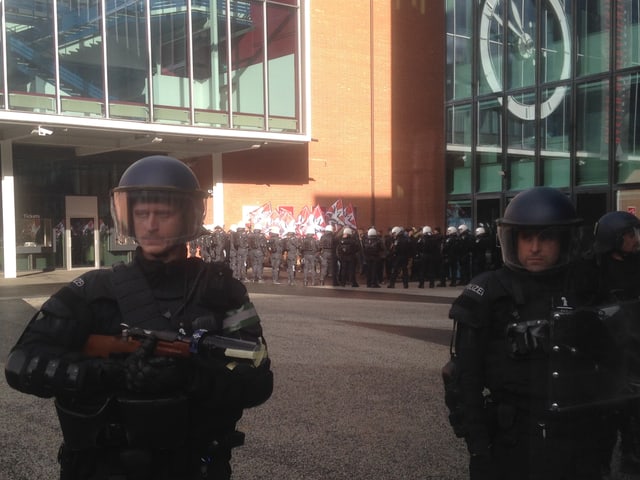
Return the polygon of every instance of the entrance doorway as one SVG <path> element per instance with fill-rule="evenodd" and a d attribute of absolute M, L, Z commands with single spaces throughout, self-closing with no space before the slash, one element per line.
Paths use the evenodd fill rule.
<path fill-rule="evenodd" d="M 75 268 L 100 268 L 100 259 L 98 219 L 97 196 L 65 196 L 65 203 L 65 265 L 67 270 Z"/>

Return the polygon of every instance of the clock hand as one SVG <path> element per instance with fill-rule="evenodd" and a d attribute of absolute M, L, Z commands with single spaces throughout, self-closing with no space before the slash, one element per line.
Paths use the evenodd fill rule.
<path fill-rule="evenodd" d="M 519 12 L 515 3 L 513 0 L 511 0 L 510 4 L 511 10 L 513 13 L 513 17 L 521 34 L 524 34 L 524 30 L 520 16 Z"/>
<path fill-rule="evenodd" d="M 511 21 L 508 21 L 507 24 L 508 28 L 519 38 L 523 38 L 524 34 L 525 35 L 523 30 L 521 29 L 516 28 Z M 493 17 L 499 25 L 503 28 L 504 28 L 504 23 L 502 19 L 494 12 L 492 14 Z"/>

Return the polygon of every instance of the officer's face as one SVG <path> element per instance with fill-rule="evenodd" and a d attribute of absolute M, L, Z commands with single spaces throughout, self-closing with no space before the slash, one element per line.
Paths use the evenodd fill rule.
<path fill-rule="evenodd" d="M 554 234 L 544 230 L 540 231 L 528 230 L 518 232 L 517 243 L 518 255 L 518 259 L 521 265 L 527 270 L 531 272 L 540 272 L 548 269 L 556 265 L 560 257 L 560 251 L 561 247 L 559 238 Z"/>
<path fill-rule="evenodd" d="M 622 241 L 623 239 L 622 245 L 620 250 L 625 253 L 630 253 L 637 252 L 640 247 L 640 241 L 637 230 L 633 229 L 622 236 Z"/>
<path fill-rule="evenodd" d="M 166 254 L 176 243 L 176 239 L 182 235 L 183 225 L 183 219 L 180 210 L 174 205 L 158 202 L 137 202 L 133 208 L 132 214 L 137 241 L 141 247 L 144 255 L 148 258 L 157 258 Z"/>

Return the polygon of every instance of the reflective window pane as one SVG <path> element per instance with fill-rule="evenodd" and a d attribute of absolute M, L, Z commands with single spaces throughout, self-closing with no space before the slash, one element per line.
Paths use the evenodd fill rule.
<path fill-rule="evenodd" d="M 510 113 L 507 118 L 507 145 L 511 148 L 534 150 L 536 142 L 536 123 L 532 121 L 535 117 L 535 94 L 531 91 L 530 93 L 514 95 L 508 98 L 508 108 Z"/>
<path fill-rule="evenodd" d="M 264 69 L 265 47 L 264 43 L 265 23 L 262 1 L 251 1 L 249 2 L 241 2 L 250 8 L 249 17 L 242 22 L 231 21 L 231 35 L 232 41 L 231 52 L 231 77 L 233 124 L 234 128 L 249 129 L 264 129 L 265 100 L 264 83 Z"/>
<path fill-rule="evenodd" d="M 190 124 L 190 91 L 187 16 L 187 0 L 173 0 L 170 12 L 164 12 L 163 3 L 151 2 L 151 49 L 152 53 L 154 121 L 163 123 L 182 124 Z"/>
<path fill-rule="evenodd" d="M 468 194 L 472 192 L 471 169 L 471 159 L 470 150 L 467 149 L 462 151 L 451 151 L 446 153 L 447 181 L 447 193 L 452 194 Z"/>
<path fill-rule="evenodd" d="M 478 41 L 480 62 L 479 69 L 479 93 L 486 93 L 493 92 L 497 93 L 503 91 L 503 67 L 504 49 L 505 41 L 504 37 L 506 33 L 503 20 L 505 17 L 506 8 L 504 2 L 493 3 L 489 2 L 484 3 L 480 2 L 481 11 L 479 25 L 479 43 Z"/>
<path fill-rule="evenodd" d="M 56 86 L 54 42 L 52 40 L 54 33 L 53 29 L 54 23 L 52 2 L 47 2 L 29 16 L 21 15 L 21 9 L 23 5 L 23 0 L 7 0 L 5 3 L 6 19 L 7 55 L 7 69 L 9 96 L 9 105 L 10 109 L 42 113 L 56 113 L 55 91 Z M 77 88 L 70 85 L 68 89 Z"/>
<path fill-rule="evenodd" d="M 619 77 L 616 83 L 615 119 L 614 123 L 616 127 L 615 136 L 615 149 L 614 153 L 617 167 L 617 183 L 626 183 L 640 182 L 640 74 L 636 73 L 627 76 Z"/>
<path fill-rule="evenodd" d="M 539 56 L 542 83 L 559 81 L 569 79 L 571 72 L 571 46 L 572 42 L 571 29 L 571 16 L 569 11 L 570 1 L 559 0 L 550 2 L 541 2 L 542 7 L 540 24 L 541 40 L 541 50 Z"/>
<path fill-rule="evenodd" d="M 571 117 L 569 96 L 567 88 L 565 86 L 543 89 L 541 107 L 540 105 L 541 150 L 547 153 L 564 153 L 568 154 L 570 151 Z"/>
<path fill-rule="evenodd" d="M 576 185 L 589 185 L 608 184 L 609 133 L 609 117 L 607 113 L 609 108 L 609 84 L 606 80 L 578 85 L 576 97 L 576 117 L 575 121 L 576 141 Z"/>
<path fill-rule="evenodd" d="M 616 3 L 616 9 L 615 14 L 617 21 L 617 30 L 614 41 L 615 43 L 614 48 L 616 52 L 616 67 L 620 69 L 640 65 L 640 5 L 638 0 L 618 0 Z"/>
<path fill-rule="evenodd" d="M 535 84 L 536 72 L 536 46 L 537 38 L 536 0 L 523 0 L 508 3 L 508 19 L 515 28 L 506 28 L 506 35 L 509 46 L 508 50 L 507 67 L 507 88 L 511 89 L 531 86 Z"/>
<path fill-rule="evenodd" d="M 609 3 L 601 0 L 583 0 L 576 3 L 576 19 L 577 41 L 576 45 L 577 53 L 577 77 L 606 71 L 609 67 L 610 57 L 611 16 Z"/>
<path fill-rule="evenodd" d="M 447 52 L 446 62 L 447 70 L 446 96 L 448 100 L 468 98 L 472 95 L 472 67 L 473 45 L 472 41 L 473 23 L 473 18 L 472 14 L 473 4 L 467 0 L 447 0 L 446 4 Z"/>
<path fill-rule="evenodd" d="M 508 173 L 509 189 L 514 190 L 520 190 L 530 188 L 535 186 L 535 160 L 533 156 L 522 154 L 510 153 L 508 156 Z"/>
<path fill-rule="evenodd" d="M 447 109 L 447 144 L 471 145 L 472 131 L 471 105 L 462 105 L 460 106 L 453 106 Z"/>
<path fill-rule="evenodd" d="M 478 101 L 478 118 L 477 122 L 478 128 L 478 145 L 493 146 L 501 146 L 503 141 L 502 128 L 502 105 L 497 98 Z"/>
<path fill-rule="evenodd" d="M 297 9 L 274 5 L 267 5 L 267 27 L 269 32 L 273 32 L 270 36 L 268 47 L 269 125 L 269 131 L 297 131 L 296 114 L 298 107 L 296 101 L 298 89 L 296 83 L 299 59 L 297 49 Z"/>
<path fill-rule="evenodd" d="M 149 91 L 148 76 L 149 71 L 146 23 L 146 9 L 144 0 L 139 0 L 108 12 L 106 22 L 107 60 L 108 66 L 107 73 L 110 104 L 110 117 L 119 118 L 141 121 L 149 121 L 149 109 L 147 105 L 150 100 L 148 96 Z"/>
<path fill-rule="evenodd" d="M 494 151 L 482 151 L 477 154 L 478 186 L 478 192 L 501 192 L 505 173 L 503 170 L 501 150 L 496 150 Z"/>

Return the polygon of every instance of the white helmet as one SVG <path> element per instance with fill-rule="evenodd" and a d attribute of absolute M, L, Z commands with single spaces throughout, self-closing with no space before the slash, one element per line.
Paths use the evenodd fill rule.
<path fill-rule="evenodd" d="M 324 229 L 324 231 L 329 232 L 333 232 L 333 228 L 332 225 L 326 225 Z"/>
<path fill-rule="evenodd" d="M 487 232 L 486 231 L 484 227 L 477 227 L 475 230 L 475 234 L 476 236 L 483 235 Z"/>
<path fill-rule="evenodd" d="M 367 232 L 367 236 L 370 237 L 374 237 L 378 235 L 378 234 L 376 229 L 372 227 Z"/>
<path fill-rule="evenodd" d="M 393 235 L 397 235 L 403 232 L 403 228 L 399 226 L 396 226 L 392 228 L 391 233 Z"/>
<path fill-rule="evenodd" d="M 458 228 L 459 233 L 463 233 L 468 231 L 468 226 L 465 224 L 461 224 Z"/>
<path fill-rule="evenodd" d="M 453 226 L 449 226 L 446 231 L 446 234 L 449 235 L 453 235 L 457 234 L 458 230 Z"/>
<path fill-rule="evenodd" d="M 353 230 L 351 228 L 347 227 L 346 226 L 343 230 L 343 235 L 351 235 L 353 234 Z"/>
<path fill-rule="evenodd" d="M 425 235 L 430 235 L 432 234 L 432 230 L 430 226 L 424 226 L 422 230 L 422 234 Z"/>
<path fill-rule="evenodd" d="M 231 224 L 229 230 L 233 232 L 236 232 L 237 230 L 237 225 L 235 224 Z"/>

